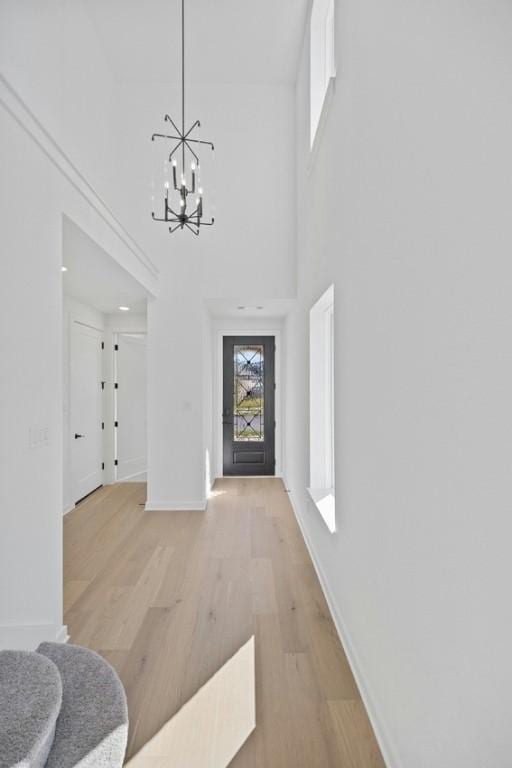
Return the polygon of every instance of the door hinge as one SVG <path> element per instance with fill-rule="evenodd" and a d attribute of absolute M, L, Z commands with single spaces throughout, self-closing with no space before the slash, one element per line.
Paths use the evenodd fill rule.
<path fill-rule="evenodd" d="M 118 426 L 118 421 L 116 421 L 118 420 L 114 421 L 114 427 L 117 428 Z"/>
<path fill-rule="evenodd" d="M 118 382 L 114 383 L 114 388 L 117 389 L 118 389 L 118 383 L 116 383 Z"/>
<path fill-rule="evenodd" d="M 274 383 L 273 387 L 275 392 L 276 389 L 276 384 L 274 381 Z"/>
<path fill-rule="evenodd" d="M 102 464 L 101 469 L 103 470 L 105 469 L 105 465 L 103 461 Z"/>
<path fill-rule="evenodd" d="M 104 430 L 104 422 L 102 422 L 101 425 L 101 429 Z"/>
<path fill-rule="evenodd" d="M 101 345 L 101 349 L 104 350 L 104 343 L 102 340 Z"/>
<path fill-rule="evenodd" d="M 116 458 L 114 461 L 114 465 L 117 466 L 118 466 L 118 461 Z"/>
<path fill-rule="evenodd" d="M 118 351 L 118 344 L 115 344 L 114 346 L 114 350 L 117 351 Z"/>

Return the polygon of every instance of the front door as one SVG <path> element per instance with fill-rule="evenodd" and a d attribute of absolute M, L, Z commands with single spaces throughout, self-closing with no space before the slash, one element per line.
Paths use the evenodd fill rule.
<path fill-rule="evenodd" d="M 225 336 L 223 343 L 223 475 L 275 475 L 275 341 L 274 336 Z"/>

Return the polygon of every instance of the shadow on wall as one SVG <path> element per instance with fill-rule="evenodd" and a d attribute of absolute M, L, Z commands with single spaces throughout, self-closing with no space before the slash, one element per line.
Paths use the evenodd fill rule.
<path fill-rule="evenodd" d="M 253 635 L 215 674 L 161 729 L 127 764 L 127 768 L 158 768 L 165 764 L 165 768 L 205 768 L 226 768 L 255 728 L 255 648 Z"/>

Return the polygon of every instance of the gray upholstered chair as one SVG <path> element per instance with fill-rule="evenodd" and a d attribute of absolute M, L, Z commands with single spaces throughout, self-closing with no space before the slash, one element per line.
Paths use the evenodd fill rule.
<path fill-rule="evenodd" d="M 127 743 L 128 719 L 125 693 L 117 674 L 104 659 L 92 651 L 78 646 L 43 642 L 35 652 L 11 651 L 0 651 L 0 768 L 122 768 Z"/>

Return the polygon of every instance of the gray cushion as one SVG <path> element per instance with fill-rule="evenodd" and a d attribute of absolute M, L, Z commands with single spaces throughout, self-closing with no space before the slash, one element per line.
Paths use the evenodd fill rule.
<path fill-rule="evenodd" d="M 0 768 L 44 768 L 54 738 L 55 726 L 61 705 L 62 693 L 61 677 L 55 665 L 49 659 L 34 653 L 22 651 L 0 651 Z"/>
<path fill-rule="evenodd" d="M 47 768 L 122 768 L 127 743 L 128 719 L 126 699 L 123 687 L 115 671 L 101 656 L 85 648 L 68 644 L 42 643 L 37 650 L 56 664 L 61 675 L 63 684 L 62 707 L 57 722 L 54 742 L 48 757 Z"/>

